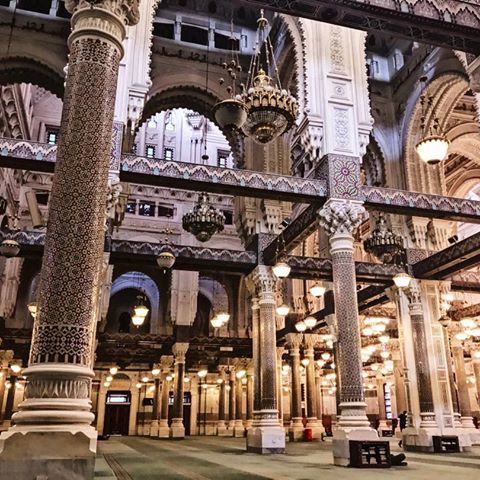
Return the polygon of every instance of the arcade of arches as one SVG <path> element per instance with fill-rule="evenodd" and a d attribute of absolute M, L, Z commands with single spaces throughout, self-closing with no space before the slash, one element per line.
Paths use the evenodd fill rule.
<path fill-rule="evenodd" d="M 480 7 L 476 2 L 422 1 L 282 2 L 182 0 L 0 0 L 0 478 L 31 479 L 161 478 L 317 478 L 322 468 L 341 478 L 344 466 L 392 467 L 392 474 L 411 479 L 440 475 L 435 462 L 458 470 L 458 478 L 468 478 L 480 464 Z M 245 84 L 256 40 L 257 18 L 264 3 L 273 53 L 272 75 L 296 98 L 299 113 L 291 128 L 267 144 L 256 143 L 246 132 L 219 123 L 213 106 L 228 97 L 224 66 L 232 54 L 243 68 L 235 74 Z M 192 234 L 187 217 L 204 200 L 219 223 L 205 238 Z M 449 148 L 440 161 L 426 162 L 417 147 L 427 134 Z M 297 455 L 302 476 L 290 472 L 283 453 Z M 404 452 L 408 466 L 397 467 Z"/>

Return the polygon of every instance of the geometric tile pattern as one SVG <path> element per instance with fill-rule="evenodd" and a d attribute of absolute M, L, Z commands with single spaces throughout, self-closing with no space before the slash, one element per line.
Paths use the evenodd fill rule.
<path fill-rule="evenodd" d="M 95 329 L 95 316 L 104 238 L 104 222 L 108 172 L 110 160 L 114 103 L 120 53 L 112 44 L 97 39 L 81 37 L 73 41 L 70 47 L 69 65 L 55 171 L 52 189 L 38 300 L 38 311 L 34 326 L 30 359 L 30 363 L 59 362 L 90 366 L 93 359 L 93 337 Z"/>

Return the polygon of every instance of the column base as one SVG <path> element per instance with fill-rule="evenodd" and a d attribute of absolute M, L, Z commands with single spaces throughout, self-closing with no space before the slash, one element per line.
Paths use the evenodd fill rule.
<path fill-rule="evenodd" d="M 281 454 L 285 453 L 285 433 L 278 420 L 278 412 L 274 410 L 272 411 L 263 411 L 256 415 L 252 426 L 247 433 L 247 452 L 262 454 Z"/>
<path fill-rule="evenodd" d="M 159 424 L 158 420 L 152 420 L 150 424 L 150 429 L 149 436 L 152 437 L 158 437 L 158 432 Z"/>
<path fill-rule="evenodd" d="M 160 419 L 158 425 L 158 438 L 169 438 L 170 436 L 170 429 L 168 425 L 168 420 L 164 419 Z"/>
<path fill-rule="evenodd" d="M 303 441 L 304 432 L 304 428 L 303 424 L 302 419 L 298 417 L 295 417 L 291 419 L 291 421 L 290 426 L 288 432 L 290 441 L 293 442 Z"/>
<path fill-rule="evenodd" d="M 170 438 L 179 439 L 184 439 L 185 437 L 185 428 L 183 424 L 183 419 L 181 418 L 173 418 L 172 421 L 170 429 Z"/>
<path fill-rule="evenodd" d="M 239 438 L 243 438 L 245 433 L 245 429 L 242 420 L 235 420 L 235 423 L 233 429 L 233 437 Z"/>
<path fill-rule="evenodd" d="M 350 463 L 350 446 L 349 442 L 352 440 L 361 441 L 373 441 L 378 440 L 378 435 L 377 431 L 370 427 L 351 427 L 353 428 L 338 427 L 333 434 L 332 446 L 334 461 L 334 465 L 347 467 Z"/>
<path fill-rule="evenodd" d="M 249 430 L 251 428 L 253 424 L 253 420 L 252 419 L 248 419 L 246 420 L 244 425 L 246 430 Z"/>
<path fill-rule="evenodd" d="M 480 430 L 476 428 L 473 422 L 473 417 L 461 417 L 461 429 L 462 433 L 469 435 L 472 445 L 480 445 Z"/>
<path fill-rule="evenodd" d="M 315 418 L 311 418 L 307 419 L 306 429 L 311 429 L 312 431 L 312 435 L 313 441 L 322 441 L 323 439 L 323 435 L 325 432 L 325 430 L 321 421 Z"/>
<path fill-rule="evenodd" d="M 218 421 L 217 424 L 217 428 L 216 432 L 217 436 L 222 436 L 226 437 L 227 436 L 231 436 L 231 432 L 229 432 L 226 425 L 224 421 Z"/>
<path fill-rule="evenodd" d="M 392 430 L 391 426 L 388 425 L 387 420 L 383 419 L 379 421 L 379 425 L 377 430 L 380 437 L 384 436 L 382 435 L 384 431 L 388 432 Z"/>
<path fill-rule="evenodd" d="M 433 440 L 433 436 L 438 436 L 442 434 L 438 427 L 422 427 L 418 428 L 412 427 L 407 427 L 402 432 L 402 445 L 405 451 L 434 453 Z"/>
<path fill-rule="evenodd" d="M 0 472 L 8 472 L 9 477 L 16 480 L 28 480 L 40 478 L 62 480 L 91 480 L 94 475 L 95 458 L 97 441 L 97 432 L 93 427 L 81 425 L 59 426 L 47 425 L 39 425 L 37 426 L 15 426 L 0 435 Z"/>

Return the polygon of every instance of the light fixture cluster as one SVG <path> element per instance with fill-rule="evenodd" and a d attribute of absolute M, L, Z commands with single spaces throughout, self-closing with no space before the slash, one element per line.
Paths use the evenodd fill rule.
<path fill-rule="evenodd" d="M 480 326 L 477 319 L 473 318 L 465 318 L 460 320 L 459 324 L 460 323 L 462 330 L 455 335 L 455 338 L 460 341 L 463 341 L 471 339 L 480 339 Z"/>
<path fill-rule="evenodd" d="M 103 386 L 106 388 L 110 387 L 115 375 L 118 373 L 118 367 L 114 366 L 109 369 L 109 374 L 105 379 Z"/>
<path fill-rule="evenodd" d="M 212 327 L 216 328 L 220 328 L 225 325 L 229 321 L 230 317 L 230 313 L 223 311 L 219 311 L 210 321 Z"/>

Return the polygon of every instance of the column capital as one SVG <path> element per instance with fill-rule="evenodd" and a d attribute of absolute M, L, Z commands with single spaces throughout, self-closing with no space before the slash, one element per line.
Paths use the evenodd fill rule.
<path fill-rule="evenodd" d="M 290 333 L 286 335 L 287 344 L 289 345 L 290 349 L 290 354 L 292 354 L 292 350 L 296 350 L 298 354 L 298 352 L 303 342 L 303 334 L 300 334 Z"/>
<path fill-rule="evenodd" d="M 284 353 L 286 352 L 286 350 L 284 346 L 278 346 L 277 348 L 276 346 L 277 357 L 277 361 L 280 362 Z"/>
<path fill-rule="evenodd" d="M 328 200 L 322 209 L 318 212 L 319 222 L 320 226 L 324 228 L 328 234 L 332 236 L 337 235 L 347 235 L 351 236 L 361 223 L 365 212 L 365 209 L 362 202 L 358 201 L 336 200 Z"/>
<path fill-rule="evenodd" d="M 245 279 L 247 287 L 251 294 L 255 296 L 259 301 L 266 300 L 270 300 L 275 301 L 275 295 L 277 280 L 273 273 L 272 268 L 264 265 L 258 265 Z"/>
<path fill-rule="evenodd" d="M 13 360 L 14 356 L 14 354 L 13 350 L 2 350 L 4 351 L 0 351 L 0 366 L 5 367 L 7 367 L 9 363 Z"/>
<path fill-rule="evenodd" d="M 82 10 L 104 10 L 120 18 L 125 25 L 132 26 L 137 24 L 140 19 L 139 6 L 140 0 L 65 0 L 65 7 L 69 13 L 74 14 Z"/>
<path fill-rule="evenodd" d="M 313 354 L 313 349 L 318 345 L 321 343 L 321 338 L 319 334 L 304 334 L 304 345 L 306 350 L 310 350 L 309 354 Z"/>
<path fill-rule="evenodd" d="M 160 365 L 163 372 L 164 373 L 169 373 L 174 363 L 174 356 L 172 355 L 162 355 L 160 359 Z"/>
<path fill-rule="evenodd" d="M 180 342 L 176 342 L 172 347 L 172 352 L 175 358 L 175 362 L 185 363 L 185 357 L 189 347 L 189 343 Z"/>
<path fill-rule="evenodd" d="M 421 298 L 421 288 L 420 283 L 416 280 L 412 278 L 409 288 L 404 291 L 408 299 L 409 303 L 410 313 L 415 314 L 423 315 L 423 310 Z"/>

